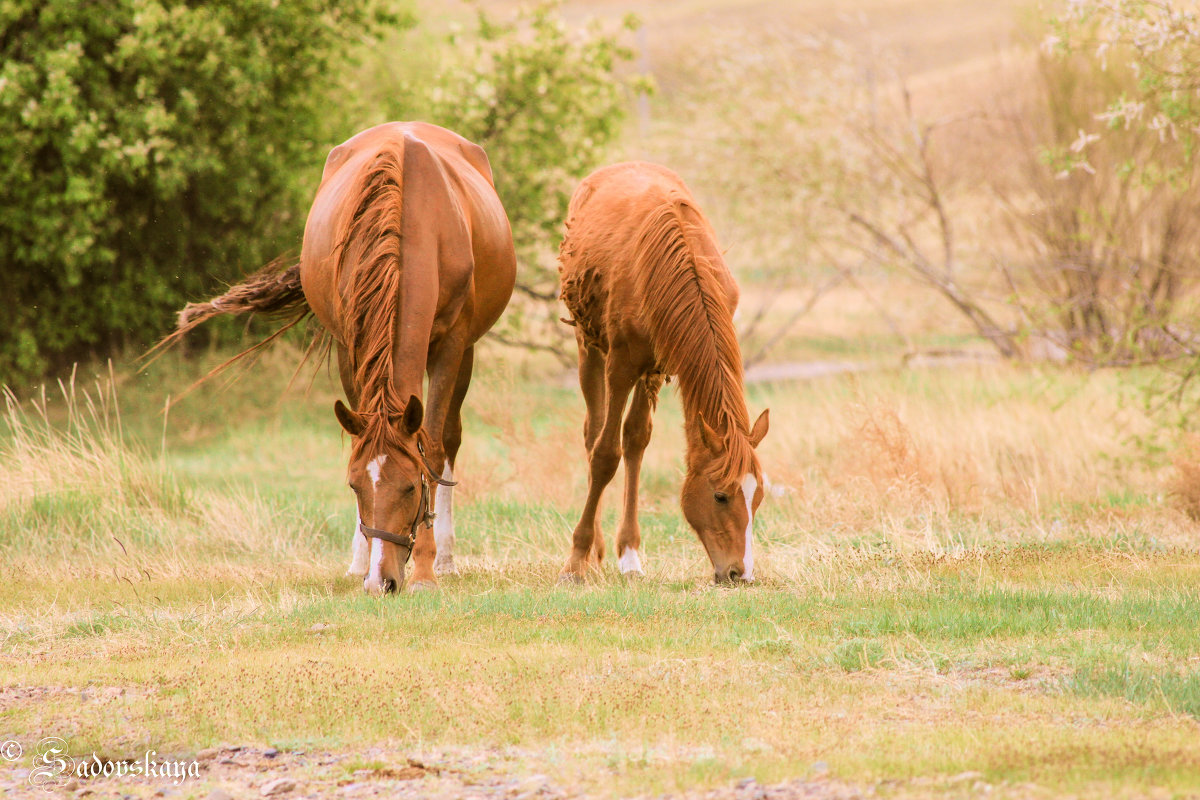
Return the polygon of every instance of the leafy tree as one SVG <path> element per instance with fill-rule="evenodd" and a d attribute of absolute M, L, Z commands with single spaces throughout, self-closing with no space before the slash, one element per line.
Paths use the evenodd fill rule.
<path fill-rule="evenodd" d="M 75 0 L 11 0 L 0 4 L 0 290 L 0 383 L 19 383 L 75 359 L 156 338 L 181 300 L 211 290 L 213 278 L 230 279 L 295 239 L 302 222 L 295 175 L 319 171 L 328 129 L 330 85 L 361 36 L 402 20 L 377 0 L 213 0 L 201 4 L 176 0 L 112 0 L 100 4 Z"/>
<path fill-rule="evenodd" d="M 401 91 L 399 116 L 425 119 L 450 128 L 486 148 L 498 190 L 512 224 L 519 263 L 518 291 L 496 335 L 558 352 L 566 331 L 557 321 L 557 272 L 553 262 L 571 194 L 581 178 L 604 163 L 609 144 L 621 131 L 631 89 L 649 89 L 638 76 L 622 77 L 621 66 L 635 55 L 624 42 L 624 34 L 639 27 L 638 19 L 627 15 L 619 28 L 595 22 L 576 28 L 563 21 L 558 0 L 545 0 L 522 10 L 514 21 L 500 23 L 479 8 L 474 31 L 452 33 L 441 78 L 420 96 L 412 97 Z"/>

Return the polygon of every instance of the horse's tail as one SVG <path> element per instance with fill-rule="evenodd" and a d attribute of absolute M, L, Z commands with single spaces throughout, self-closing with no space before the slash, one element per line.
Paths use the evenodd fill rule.
<path fill-rule="evenodd" d="M 301 285 L 299 264 L 289 264 L 290 259 L 280 259 L 269 264 L 222 294 L 207 301 L 189 303 L 178 313 L 176 329 L 167 338 L 175 341 L 208 320 L 222 314 L 261 313 L 289 320 L 291 325 L 297 323 L 310 312 Z"/>
<path fill-rule="evenodd" d="M 254 273 L 222 294 L 207 301 L 189 303 L 178 313 L 176 328 L 156 344 L 144 357 L 143 368 L 180 341 L 190 332 L 208 320 L 224 314 L 235 315 L 247 313 L 262 314 L 282 322 L 280 326 L 265 338 L 222 363 L 190 387 L 187 391 L 246 357 L 262 350 L 286 332 L 307 318 L 311 313 L 301 285 L 299 264 L 290 259 L 279 258 Z M 323 337 L 317 337 L 310 345 L 304 360 L 323 342 Z"/>

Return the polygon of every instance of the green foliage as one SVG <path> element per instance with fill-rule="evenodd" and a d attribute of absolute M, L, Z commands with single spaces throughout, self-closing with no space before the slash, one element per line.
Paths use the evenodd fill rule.
<path fill-rule="evenodd" d="M 622 43 L 620 31 L 606 31 L 595 22 L 584 29 L 570 29 L 559 13 L 560 0 L 548 0 L 522 11 L 514 23 L 499 23 L 479 9 L 475 36 L 451 35 L 450 44 L 456 48 L 467 47 L 466 65 L 430 94 L 428 112 L 434 121 L 450 127 L 485 148 L 492 164 L 497 186 L 513 225 L 518 250 L 532 265 L 540 261 L 547 242 L 558 239 L 571 193 L 580 177 L 601 165 L 607 144 L 620 132 L 626 106 L 625 83 L 614 73 L 620 63 L 631 59 L 634 52 Z M 635 30 L 639 23 L 632 15 L 623 21 L 625 30 Z"/>
<path fill-rule="evenodd" d="M 1121 70 L 1127 67 L 1138 79 L 1102 98 L 1092 110 L 1109 131 L 1136 129 L 1151 132 L 1173 151 L 1172 157 L 1190 160 L 1195 150 L 1197 125 L 1200 121 L 1200 67 L 1200 13 L 1192 3 L 1169 0 L 1079 0 L 1060 4 L 1050 23 L 1050 33 L 1044 44 L 1046 50 L 1060 56 L 1088 59 L 1096 73 L 1107 72 L 1114 63 Z"/>
<path fill-rule="evenodd" d="M 553 260 L 571 194 L 581 178 L 604 163 L 608 145 L 620 133 L 627 105 L 627 89 L 646 89 L 638 78 L 622 78 L 619 68 L 635 54 L 624 42 L 624 34 L 639 27 L 636 17 L 627 16 L 619 29 L 606 28 L 594 21 L 581 29 L 567 25 L 560 12 L 561 0 L 545 0 L 521 11 L 513 22 L 498 22 L 479 7 L 474 31 L 452 33 L 448 48 L 458 60 L 410 112 L 454 130 L 485 148 L 494 172 L 496 186 L 511 222 L 519 261 L 518 294 L 503 321 L 509 336 L 544 342 L 564 339 L 557 321 L 557 274 Z"/>
<path fill-rule="evenodd" d="M 63 0 L 18 0 L 0 3 L 0 161 L 5 190 L 0 201 L 0 383 L 19 383 L 85 355 L 153 341 L 181 302 L 212 288 L 213 278 L 228 279 L 264 260 L 299 231 L 294 175 L 315 173 L 324 154 L 327 88 L 358 37 L 400 20 L 376 0 L 222 0 L 200 4 L 169 0 L 121 0 L 100 4 Z"/>

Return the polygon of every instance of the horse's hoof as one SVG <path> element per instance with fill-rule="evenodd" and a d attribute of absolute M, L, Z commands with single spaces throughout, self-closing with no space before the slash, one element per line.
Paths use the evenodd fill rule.
<path fill-rule="evenodd" d="M 585 582 L 583 576 L 574 572 L 564 572 L 560 574 L 557 583 L 560 585 L 581 585 Z"/>
<path fill-rule="evenodd" d="M 440 575 L 458 575 L 458 570 L 452 557 L 443 560 L 440 559 L 435 562 L 434 569 L 435 574 Z"/>
<path fill-rule="evenodd" d="M 410 593 L 434 591 L 438 589 L 437 583 L 433 581 L 423 580 L 411 582 L 409 589 Z"/>
<path fill-rule="evenodd" d="M 645 579 L 646 574 L 640 569 L 621 572 L 623 578 L 629 581 L 637 582 Z"/>

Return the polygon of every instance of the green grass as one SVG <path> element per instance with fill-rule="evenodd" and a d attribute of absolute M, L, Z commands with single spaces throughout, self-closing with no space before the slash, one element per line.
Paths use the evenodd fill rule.
<path fill-rule="evenodd" d="M 997 586 L 1007 552 L 981 553 L 950 565 L 846 558 L 841 590 L 774 580 L 743 590 L 718 590 L 690 580 L 628 583 L 611 576 L 581 590 L 555 588 L 553 564 L 477 569 L 447 582 L 441 592 L 382 602 L 365 597 L 350 579 L 297 581 L 284 575 L 235 588 L 221 582 L 181 586 L 168 601 L 141 600 L 128 588 L 119 613 L 100 597 L 31 635 L 9 637 L 12 685 L 135 687 L 115 708 L 80 701 L 74 694 L 7 710 L 5 730 L 68 731 L 80 749 L 133 747 L 144 740 L 185 750 L 231 740 L 298 746 L 352 747 L 377 741 L 580 749 L 585 764 L 617 759 L 619 787 L 711 784 L 749 773 L 766 780 L 795 776 L 795 765 L 823 758 L 839 778 L 855 781 L 983 771 L 991 781 L 1033 780 L 1060 789 L 1097 781 L 1198 789 L 1197 671 L 1180 672 L 1197 653 L 1193 621 L 1200 615 L 1200 591 L 1187 581 L 1178 558 L 1143 560 L 1134 570 L 1110 565 L 1103 580 L 1066 580 L 1066 573 L 1081 572 L 1109 559 L 1089 550 L 1047 555 L 1049 566 L 1064 577 Z M 1166 577 L 1159 590 L 1102 591 L 1144 572 Z M 7 587 L 7 595 L 43 599 L 50 587 L 35 582 Z M 1115 772 L 1109 754 L 1138 753 Z M 137 593 L 144 598 L 169 590 L 149 583 Z M 675 756 L 639 760 L 637 753 L 664 750 Z M 1044 747 L 1054 745 L 1061 762 L 1047 759 Z M 710 754 L 704 764 L 680 752 Z M 1182 567 L 1200 569 L 1194 555 Z"/>
<path fill-rule="evenodd" d="M 751 775 L 766 783 L 820 774 L 889 797 L 1200 795 L 1200 558 L 1194 524 L 1172 509 L 1165 492 L 1175 434 L 1138 413 L 1147 372 L 1087 373 L 991 365 L 939 371 L 898 368 L 905 349 L 953 349 L 977 344 L 951 312 L 903 279 L 862 274 L 908 338 L 904 342 L 863 292 L 840 286 L 801 319 L 768 358 L 872 361 L 895 369 L 799 383 L 749 386 L 751 414 L 770 406 L 772 427 L 761 454 L 776 487 L 756 519 L 759 582 L 737 590 L 712 587 L 707 559 L 677 510 L 682 466 L 682 416 L 673 387 L 664 392 L 644 470 L 641 518 L 648 578 L 626 582 L 609 565 L 582 588 L 555 584 L 585 490 L 579 390 L 545 362 L 483 344 L 468 404 L 456 507 L 460 576 L 445 579 L 439 592 L 373 600 L 343 574 L 355 512 L 343 478 L 349 445 L 332 418 L 337 381 L 324 371 L 283 393 L 299 355 L 294 346 L 277 346 L 237 381 L 206 384 L 162 417 L 163 405 L 228 353 L 163 358 L 141 374 L 117 369 L 115 391 L 101 386 L 108 370 L 82 370 L 71 398 L 0 421 L 0 740 L 63 736 L 75 751 L 137 756 L 149 748 L 188 754 L 225 741 L 348 754 L 338 777 L 395 766 L 363 749 L 385 743 L 404 753 L 463 749 L 482 758 L 480 772 L 516 768 L 598 796 L 707 790 Z M 630 136 L 628 153 L 677 165 L 701 197 L 743 285 L 741 325 L 776 291 L 752 283 L 796 259 L 788 290 L 768 312 L 759 339 L 783 323 L 824 273 L 798 249 L 787 216 L 720 192 L 728 160 L 706 167 L 675 120 L 688 118 L 671 83 L 685 80 L 695 37 L 796 18 L 845 14 L 831 5 L 707 0 L 648 10 L 648 47 L 663 84 L 649 140 Z M 432 69 L 436 25 L 398 36 L 358 66 L 364 118 L 373 118 Z M 936 69 L 989 49 L 991 25 L 964 36 L 937 0 L 915 26 L 905 4 L 882 5 L 872 22 L 910 36 L 912 64 Z M 620 500 L 612 489 L 603 514 L 610 547 Z M 517 767 L 499 765 L 495 753 L 516 754 Z M 422 3 L 430 20 L 446 9 Z"/>
<path fill-rule="evenodd" d="M 750 406 L 773 408 L 763 462 L 787 491 L 763 504 L 756 529 L 761 580 L 738 590 L 712 587 L 706 558 L 677 510 L 682 438 L 676 398 L 666 393 L 647 460 L 641 513 L 648 577 L 626 582 L 609 566 L 582 588 L 555 584 L 584 487 L 578 395 L 554 373 L 509 361 L 481 374 L 470 398 L 456 512 L 461 576 L 445 578 L 439 592 L 374 600 L 343 574 L 354 511 L 342 480 L 347 446 L 328 411 L 336 390 L 323 376 L 310 394 L 272 398 L 290 372 L 286 349 L 229 393 L 206 387 L 172 411 L 164 441 L 155 391 L 124 383 L 120 434 L 111 417 L 50 405 L 45 418 L 10 416 L 0 468 L 0 688 L 45 688 L 0 704 L 0 738 L 62 735 L 80 752 L 192 751 L 226 741 L 352 752 L 383 742 L 401 749 L 471 748 L 521 753 L 521 768 L 598 795 L 679 791 L 755 777 L 764 782 L 807 777 L 823 761 L 833 779 L 899 796 L 962 793 L 954 776 L 976 771 L 1004 797 L 1031 781 L 1053 793 L 1131 795 L 1162 786 L 1175 793 L 1200 792 L 1199 555 L 1180 517 L 1154 503 L 1156 470 L 1116 432 L 1100 440 L 1084 436 L 1114 414 L 1105 377 L 990 368 L 948 373 L 879 373 L 793 386 L 752 386 Z M 911 474 L 878 471 L 899 457 L 861 432 L 882 404 L 895 409 L 912 437 Z M 1025 484 L 1009 486 L 998 453 L 1040 471 L 1032 505 Z M 975 474 L 975 495 L 954 489 L 955 470 Z M 165 383 L 186 379 L 178 360 L 161 364 Z M 620 503 L 614 493 L 604 512 L 610 538 Z"/>

